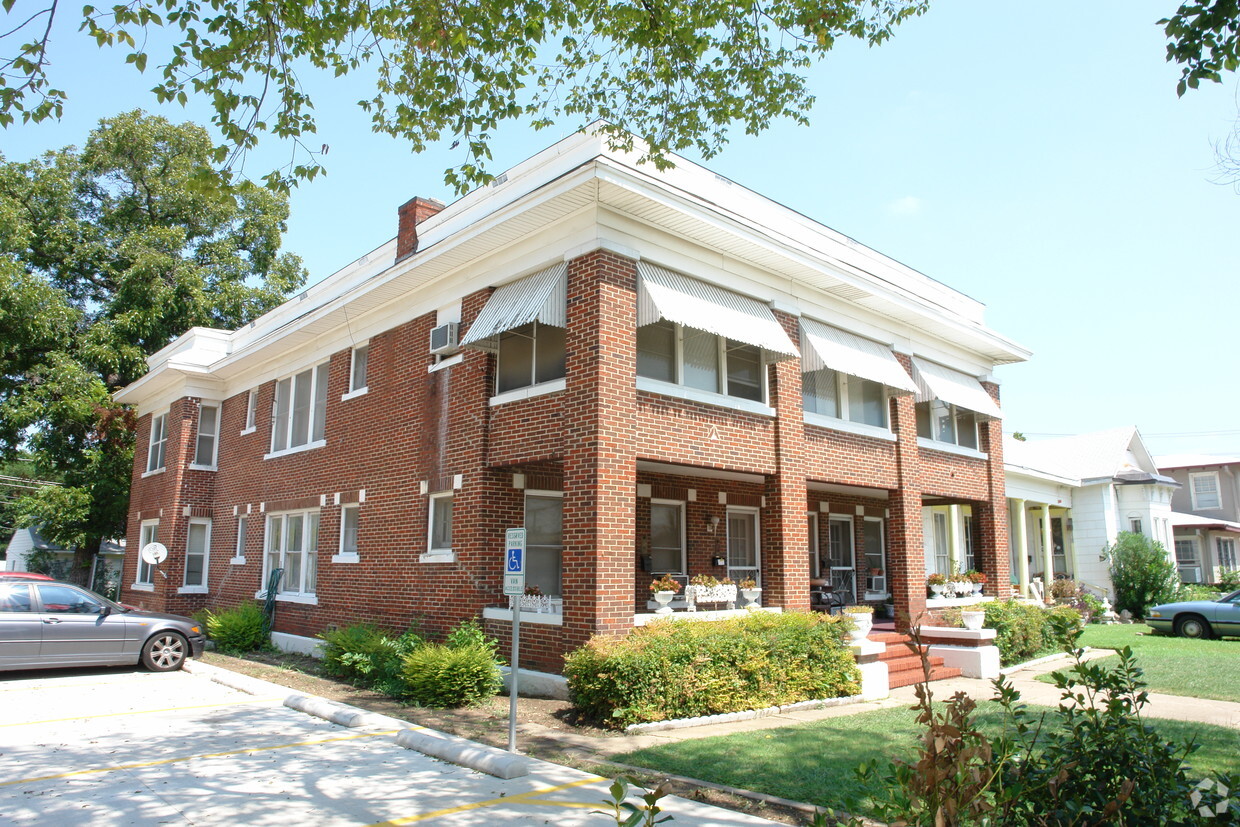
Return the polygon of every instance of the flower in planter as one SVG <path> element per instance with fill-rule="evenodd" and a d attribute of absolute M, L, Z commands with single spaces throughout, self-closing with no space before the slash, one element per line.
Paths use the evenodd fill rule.
<path fill-rule="evenodd" d="M 707 588 L 713 588 L 721 585 L 721 582 L 713 576 L 706 574 L 696 574 L 690 580 L 690 584 L 696 586 Z"/>
<path fill-rule="evenodd" d="M 530 585 L 526 587 L 524 593 L 527 596 L 542 596 L 542 593 L 540 589 L 537 585 Z"/>
<path fill-rule="evenodd" d="M 667 591 L 676 592 L 680 591 L 681 585 L 670 575 L 665 575 L 653 581 L 650 585 L 650 590 L 653 592 Z"/>
<path fill-rule="evenodd" d="M 940 586 L 944 585 L 948 582 L 946 577 L 942 574 L 938 573 L 933 573 L 927 577 L 927 585 L 932 586 L 938 585 Z"/>
<path fill-rule="evenodd" d="M 984 573 L 974 570 L 970 570 L 965 573 L 971 582 L 985 584 L 987 579 Z"/>
<path fill-rule="evenodd" d="M 868 605 L 853 605 L 842 608 L 845 614 L 873 614 L 874 608 Z"/>
<path fill-rule="evenodd" d="M 745 578 L 740 581 L 739 588 L 743 590 L 750 590 L 757 589 L 758 587 L 756 580 L 752 578 Z"/>

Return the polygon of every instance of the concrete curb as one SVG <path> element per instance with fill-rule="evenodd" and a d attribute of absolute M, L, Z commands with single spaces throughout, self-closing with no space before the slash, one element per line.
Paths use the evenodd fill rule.
<path fill-rule="evenodd" d="M 230 688 L 252 695 L 282 695 L 288 693 L 288 687 L 281 686 L 261 679 L 239 674 L 223 668 L 199 662 L 188 658 L 183 665 L 184 671 L 197 675 Z"/>
<path fill-rule="evenodd" d="M 492 747 L 476 743 L 460 737 L 425 730 L 417 731 L 406 729 L 398 733 L 395 740 L 398 745 L 410 749 L 507 780 L 528 775 L 530 762 L 528 758 Z"/>

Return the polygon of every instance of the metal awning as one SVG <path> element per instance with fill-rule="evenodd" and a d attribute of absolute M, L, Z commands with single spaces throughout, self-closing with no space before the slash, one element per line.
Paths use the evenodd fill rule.
<path fill-rule="evenodd" d="M 917 386 L 888 347 L 829 325 L 807 318 L 801 318 L 802 342 L 808 344 L 802 356 L 802 369 L 807 372 L 825 367 L 846 374 L 877 382 L 894 389 L 909 393 L 917 393 Z"/>
<path fill-rule="evenodd" d="M 916 401 L 925 402 L 937 399 L 994 419 L 1001 419 L 1004 414 L 976 378 L 938 364 L 914 357 L 913 362 L 918 389 Z"/>
<path fill-rule="evenodd" d="M 461 341 L 461 345 L 480 347 L 499 334 L 522 326 L 536 320 L 544 324 L 559 327 L 566 327 L 567 264 L 559 263 L 549 268 L 496 289 Z"/>
<path fill-rule="evenodd" d="M 798 350 L 768 306 L 757 300 L 737 294 L 714 285 L 639 261 L 637 267 L 639 278 L 637 323 L 639 327 L 665 319 L 672 322 L 762 348 L 778 360 L 798 357 Z"/>

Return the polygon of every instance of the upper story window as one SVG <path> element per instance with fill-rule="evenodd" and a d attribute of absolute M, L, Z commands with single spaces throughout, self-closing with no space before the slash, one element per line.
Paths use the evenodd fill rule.
<path fill-rule="evenodd" d="M 927 439 L 974 449 L 978 448 L 977 416 L 972 412 L 936 399 L 929 402 L 919 402 L 915 404 L 918 436 Z"/>
<path fill-rule="evenodd" d="M 888 346 L 809 318 L 801 318 L 802 358 L 802 388 L 803 408 L 807 413 L 889 430 L 888 403 L 890 395 L 916 393 L 917 387 Z"/>
<path fill-rule="evenodd" d="M 802 378 L 803 409 L 807 412 L 882 428 L 888 428 L 886 388 L 880 383 L 858 377 L 849 376 L 828 368 L 803 373 Z"/>
<path fill-rule="evenodd" d="M 220 409 L 218 405 L 203 403 L 200 407 L 194 464 L 199 466 L 212 467 L 216 466 L 217 456 L 219 425 L 220 421 L 219 416 Z"/>
<path fill-rule="evenodd" d="M 699 390 L 760 402 L 766 401 L 766 386 L 762 350 L 758 347 L 663 320 L 638 328 L 636 338 L 638 376 L 685 386 Z"/>
<path fill-rule="evenodd" d="M 328 362 L 276 382 L 273 410 L 271 449 L 273 453 L 296 448 L 320 442 L 324 439 L 328 376 Z"/>
<path fill-rule="evenodd" d="M 496 354 L 496 395 L 542 385 L 552 391 L 563 385 L 554 383 L 564 379 L 566 371 L 565 330 L 566 324 L 567 265 L 561 263 L 496 289 L 460 341 L 461 346 L 478 348 Z"/>
<path fill-rule="evenodd" d="M 148 452 L 147 473 L 165 469 L 165 454 L 167 439 L 167 414 L 162 414 L 158 416 L 152 417 Z"/>
<path fill-rule="evenodd" d="M 1217 471 L 1190 473 L 1190 487 L 1193 510 L 1221 509 L 1222 505 L 1219 487 L 1219 477 Z"/>
<path fill-rule="evenodd" d="M 258 403 L 258 393 L 257 389 L 251 389 L 247 395 L 247 410 L 244 432 L 249 432 L 254 430 L 256 426 L 256 422 Z"/>
<path fill-rule="evenodd" d="M 967 374 L 915 357 L 913 361 L 918 387 L 916 410 L 918 436 L 924 439 L 974 450 L 979 449 L 979 424 L 989 419 L 1000 419 L 1003 413 L 977 379 Z"/>
<path fill-rule="evenodd" d="M 368 344 L 352 348 L 351 359 L 350 380 L 349 393 L 356 393 L 366 390 L 368 386 L 367 372 L 368 364 L 368 353 L 369 349 Z"/>
<path fill-rule="evenodd" d="M 497 357 L 496 382 L 496 393 L 502 393 L 564 378 L 566 371 L 565 328 L 534 322 L 500 333 Z"/>

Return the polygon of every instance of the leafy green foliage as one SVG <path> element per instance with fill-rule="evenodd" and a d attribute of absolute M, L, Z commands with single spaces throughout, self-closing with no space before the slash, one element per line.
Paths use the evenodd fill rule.
<path fill-rule="evenodd" d="M 453 708 L 477 703 L 497 694 L 502 686 L 502 680 L 498 664 L 489 648 L 477 645 L 467 645 L 455 648 L 446 645 L 426 644 L 404 656 L 402 676 L 408 698 L 419 705 L 434 708 Z"/>
<path fill-rule="evenodd" d="M 1152 606 L 1174 600 L 1180 584 L 1177 567 L 1162 545 L 1141 534 L 1120 531 L 1114 544 L 1104 548 L 1103 554 L 1109 558 L 1111 581 L 1116 594 L 1115 611 L 1129 610 L 1135 617 L 1144 617 L 1146 611 Z"/>
<path fill-rule="evenodd" d="M 449 648 L 462 648 L 475 647 L 484 649 L 489 651 L 494 655 L 498 649 L 498 641 L 486 635 L 483 629 L 476 619 L 472 618 L 462 622 L 448 633 L 445 642 Z"/>
<path fill-rule="evenodd" d="M 408 693 L 401 677 L 404 656 L 424 645 L 424 639 L 412 629 L 397 637 L 391 637 L 374 625 L 362 624 L 322 633 L 319 637 L 324 641 L 323 654 L 324 669 L 328 674 L 342 678 L 360 686 L 372 688 L 394 697 L 401 697 Z"/>
<path fill-rule="evenodd" d="M 152 56 L 161 73 L 153 90 L 158 101 L 186 103 L 190 94 L 208 98 L 225 143 L 211 153 L 214 163 L 232 163 L 254 147 L 264 132 L 292 142 L 298 151 L 288 166 L 267 176 L 268 183 L 282 187 L 317 176 L 327 147 L 313 148 L 304 143 L 318 128 L 306 84 L 312 68 L 333 77 L 361 71 L 374 78 L 374 95 L 357 102 L 375 131 L 398 137 L 419 153 L 430 144 L 451 139 L 464 158 L 444 175 L 460 192 L 486 181 L 491 141 L 505 121 L 527 121 L 541 129 L 561 119 L 583 125 L 600 119 L 615 145 L 631 145 L 634 132 L 649 146 L 648 158 L 658 165 L 668 164 L 667 153 L 693 147 L 708 157 L 720 150 L 732 123 L 755 135 L 781 117 L 803 124 L 813 103 L 805 75 L 844 36 L 875 45 L 888 40 L 897 24 L 926 10 L 927 0 L 678 0 L 659 3 L 570 0 L 462 3 L 347 0 L 325 4 L 288 4 L 267 0 L 216 0 L 206 6 L 184 0 L 137 0 L 121 5 L 82 7 L 82 30 L 100 47 L 121 48 L 126 62 L 143 72 Z M 18 38 L 0 68 L 0 125 L 60 117 L 66 96 L 51 85 L 48 32 L 59 6 L 49 3 L 3 37 Z M 147 53 L 151 42 L 171 42 L 166 51 Z"/>
<path fill-rule="evenodd" d="M 258 603 L 246 602 L 221 612 L 207 612 L 205 623 L 208 636 L 215 642 L 217 650 L 225 654 L 234 654 L 264 649 L 270 647 L 270 639 L 264 614 Z"/>
<path fill-rule="evenodd" d="M 102 121 L 81 149 L 69 147 L 28 162 L 0 162 L 0 458 L 30 457 L 36 475 L 63 483 L 29 492 L 10 507 L 21 525 L 37 525 L 46 539 L 78 552 L 74 570 L 84 576 L 101 541 L 124 533 L 133 460 L 133 414 L 112 402 L 111 393 L 145 374 L 147 357 L 193 326 L 236 328 L 272 308 L 305 280 L 299 259 L 278 251 L 289 209 L 283 197 L 251 184 L 231 185 L 211 168 L 212 142 L 204 129 L 132 112 Z"/>
<path fill-rule="evenodd" d="M 1049 609 L 1016 601 L 996 601 L 986 604 L 984 627 L 996 629 L 996 645 L 999 649 L 1001 662 L 1005 666 L 1023 662 L 1058 650 L 1063 645 L 1055 626 L 1057 621 L 1065 621 L 1078 628 L 1081 624 L 1081 614 L 1069 606 L 1059 606 Z"/>
<path fill-rule="evenodd" d="M 1220 590 L 1228 592 L 1240 589 L 1240 569 L 1221 570 L 1218 586 Z"/>
<path fill-rule="evenodd" d="M 1222 72 L 1234 72 L 1240 64 L 1240 0 L 1190 0 L 1181 5 L 1173 16 L 1158 21 L 1170 41 L 1167 46 L 1167 61 L 1182 65 L 1182 74 L 1177 86 L 1177 94 L 1181 96 L 1189 89 L 1196 89 L 1202 80 L 1222 82 Z"/>
<path fill-rule="evenodd" d="M 806 700 L 851 695 L 859 692 L 859 676 L 851 653 L 843 641 L 847 624 L 833 617 L 807 613 L 752 613 L 747 616 L 709 623 L 658 622 L 636 629 L 623 639 L 596 637 L 566 658 L 564 670 L 573 704 L 587 717 L 605 726 L 620 728 L 628 724 L 762 708 Z"/>
<path fill-rule="evenodd" d="M 666 782 L 657 786 L 654 790 L 649 790 L 639 784 L 636 778 L 621 776 L 614 779 L 608 790 L 610 797 L 602 802 L 609 810 L 591 812 L 614 817 L 617 827 L 653 827 L 653 825 L 673 820 L 673 816 L 658 817 L 663 811 L 657 802 L 671 793 Z M 628 801 L 631 787 L 641 792 L 639 805 Z"/>

